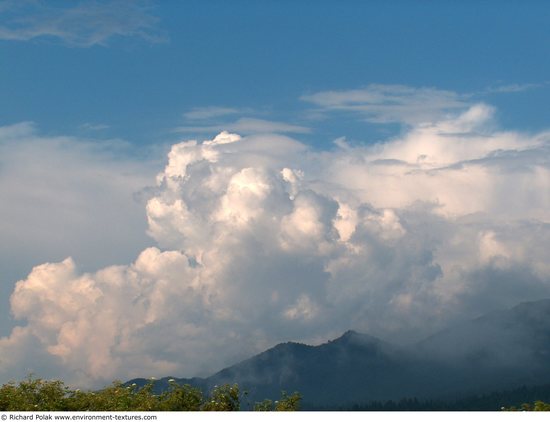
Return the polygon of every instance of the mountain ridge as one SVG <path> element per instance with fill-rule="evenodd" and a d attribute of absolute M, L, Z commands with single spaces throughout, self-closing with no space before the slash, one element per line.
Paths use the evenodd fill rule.
<path fill-rule="evenodd" d="M 376 400 L 397 400 L 407 396 L 426 399 L 464 396 L 523 386 L 549 383 L 550 377 L 550 299 L 529 302 L 523 302 L 510 309 L 493 312 L 440 331 L 412 345 L 399 346 L 369 335 L 349 329 L 339 337 L 316 346 L 293 342 L 280 343 L 265 351 L 219 371 L 206 378 L 174 378 L 179 384 L 189 384 L 205 390 L 227 383 L 235 383 L 248 392 L 251 400 L 279 397 L 282 390 L 290 392 L 299 391 L 308 402 L 334 406 Z M 170 376 L 154 382 L 158 392 L 168 388 Z M 135 379 L 128 382 L 142 385 L 147 381 L 143 379 Z"/>

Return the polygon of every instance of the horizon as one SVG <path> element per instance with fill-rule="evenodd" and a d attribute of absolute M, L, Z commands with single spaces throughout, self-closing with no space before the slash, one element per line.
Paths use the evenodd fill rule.
<path fill-rule="evenodd" d="M 460 322 L 550 295 L 550 201 L 549 28 L 550 7 L 544 2 L 374 2 L 234 2 L 190 0 L 174 4 L 146 0 L 58 1 L 45 2 L 0 0 L 0 54 L 6 59 L 0 69 L 0 250 L 0 384 L 33 373 L 44 378 L 62 378 L 75 385 L 102 386 L 114 379 L 206 375 L 286 341 L 321 344 L 351 329 L 398 344 L 411 343 Z"/>

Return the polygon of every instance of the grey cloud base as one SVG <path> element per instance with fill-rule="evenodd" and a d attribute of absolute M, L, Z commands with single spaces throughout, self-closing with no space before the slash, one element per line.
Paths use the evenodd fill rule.
<path fill-rule="evenodd" d="M 317 152 L 288 137 L 272 135 L 239 136 L 223 132 L 212 140 L 174 144 L 146 207 L 149 233 L 158 245 L 145 249 L 132 264 L 108 267 L 92 273 L 80 273 L 72 259 L 36 266 L 27 278 L 18 282 L 10 301 L 14 316 L 25 323 L 0 340 L 0 373 L 3 378 L 24 376 L 23 368 L 60 377 L 81 385 L 100 385 L 115 378 L 170 375 L 189 376 L 206 374 L 282 341 L 322 342 L 351 328 L 398 342 L 413 341 L 454 321 L 550 294 L 550 268 L 544 252 L 550 249 L 549 134 L 543 133 L 532 136 L 486 129 L 493 109 L 480 104 L 453 118 L 413 127 L 399 139 L 373 146 Z"/>

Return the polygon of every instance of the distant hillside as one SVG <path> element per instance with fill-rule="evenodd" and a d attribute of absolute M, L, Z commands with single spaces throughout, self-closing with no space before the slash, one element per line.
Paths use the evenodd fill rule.
<path fill-rule="evenodd" d="M 340 406 L 325 407 L 317 405 L 311 405 L 304 403 L 302 407 L 303 410 L 323 410 L 366 411 L 498 411 L 504 408 L 508 409 L 512 407 L 520 408 L 523 403 L 533 403 L 537 401 L 550 402 L 550 384 L 529 387 L 523 386 L 514 390 L 497 391 L 484 394 L 468 396 L 456 399 L 430 399 L 420 400 L 414 397 L 410 398 L 403 398 L 399 400 L 377 401 L 372 401 L 368 403 L 357 403 Z"/>
<path fill-rule="evenodd" d="M 545 384 L 550 381 L 550 299 L 535 302 L 523 303 L 509 310 L 491 313 L 487 315 L 442 331 L 410 347 L 399 347 L 365 334 L 349 331 L 339 338 L 318 346 L 290 343 L 280 344 L 260 354 L 205 378 L 175 379 L 179 383 L 186 383 L 205 389 L 225 383 L 238 383 L 242 390 L 247 390 L 251 401 L 280 396 L 281 389 L 289 392 L 300 391 L 306 403 L 336 407 L 356 403 L 368 403 L 374 401 L 398 400 L 404 397 L 415 397 L 421 400 L 451 400 L 469 395 L 489 393 L 493 391 Z M 155 389 L 160 391 L 168 387 L 168 377 L 155 382 Z M 141 385 L 147 382 L 144 378 L 130 381 Z"/>
<path fill-rule="evenodd" d="M 451 384 L 467 387 L 469 391 L 479 393 L 498 388 L 516 387 L 522 385 L 535 385 L 550 382 L 550 299 L 525 303 L 508 310 L 494 312 L 437 333 L 415 345 L 414 352 L 421 356 L 429 357 L 431 364 L 445 366 L 449 377 L 448 382 L 439 384 L 448 389 Z"/>

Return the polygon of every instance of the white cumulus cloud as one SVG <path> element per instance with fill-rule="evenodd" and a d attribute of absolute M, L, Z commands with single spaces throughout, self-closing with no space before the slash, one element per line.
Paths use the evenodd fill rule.
<path fill-rule="evenodd" d="M 149 233 L 157 245 L 143 250 L 132 264 L 107 267 L 94 272 L 80 271 L 72 258 L 36 266 L 28 276 L 18 282 L 11 298 L 12 313 L 23 323 L 0 341 L 0 374 L 20 377 L 32 354 L 33 362 L 64 378 L 85 385 L 106 383 L 115 377 L 178 375 L 187 376 L 210 373 L 281 341 L 329 339 L 352 327 L 388 339 L 413 340 L 454 320 L 478 315 L 485 311 L 550 294 L 550 270 L 545 253 L 550 247 L 549 133 L 530 135 L 495 130 L 490 122 L 492 109 L 480 103 L 452 117 L 446 116 L 431 124 L 415 125 L 398 139 L 373 146 L 340 148 L 334 151 L 315 151 L 284 135 L 240 136 L 224 132 L 208 142 L 187 141 L 172 146 L 165 168 L 158 174 L 146 206 Z"/>

